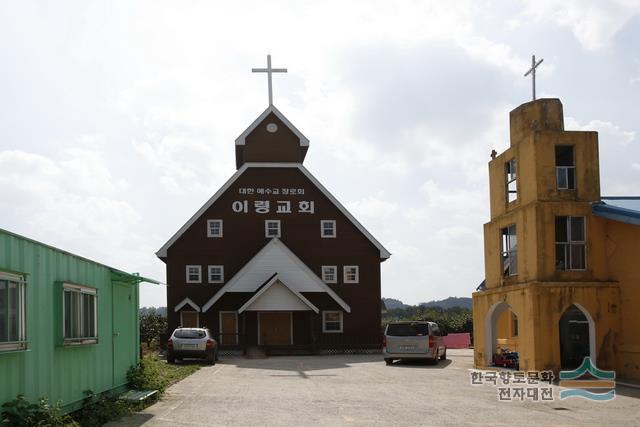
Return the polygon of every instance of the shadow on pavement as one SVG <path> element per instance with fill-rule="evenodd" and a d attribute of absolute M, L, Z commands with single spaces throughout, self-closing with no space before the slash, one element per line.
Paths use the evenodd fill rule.
<path fill-rule="evenodd" d="M 114 426 L 123 427 L 136 427 L 141 426 L 150 421 L 154 416 L 153 414 L 143 413 L 135 413 L 122 419 L 110 422 L 104 425 L 104 427 L 116 427 Z"/>
<path fill-rule="evenodd" d="M 620 395 L 633 398 L 640 399 L 640 388 L 634 385 L 633 387 L 618 384 L 615 389 L 615 391 L 616 395 Z"/>
<path fill-rule="evenodd" d="M 241 357 L 229 358 L 220 358 L 219 364 L 228 365 L 233 365 L 239 368 L 248 369 L 264 369 L 294 371 L 299 373 L 317 370 L 322 370 L 344 368 L 350 368 L 352 365 L 360 363 L 379 363 L 384 364 L 381 354 L 356 354 L 352 355 L 312 355 L 306 356 L 302 355 L 298 356 L 270 356 L 265 359 L 245 359 Z"/>
<path fill-rule="evenodd" d="M 452 363 L 451 359 L 441 360 L 436 364 L 429 360 L 421 359 L 403 359 L 396 361 L 388 367 L 395 368 L 407 368 L 430 369 L 444 369 Z"/>

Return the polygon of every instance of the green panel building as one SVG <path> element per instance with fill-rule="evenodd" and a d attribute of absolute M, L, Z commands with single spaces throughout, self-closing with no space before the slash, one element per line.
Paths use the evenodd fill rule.
<path fill-rule="evenodd" d="M 51 402 L 61 401 L 65 412 L 78 408 L 87 389 L 99 393 L 120 388 L 127 384 L 126 374 L 129 368 L 137 363 L 139 356 L 139 282 L 159 283 L 135 274 L 130 274 L 18 235 L 0 229 L 0 405 L 22 394 L 30 401 L 47 396 Z"/>

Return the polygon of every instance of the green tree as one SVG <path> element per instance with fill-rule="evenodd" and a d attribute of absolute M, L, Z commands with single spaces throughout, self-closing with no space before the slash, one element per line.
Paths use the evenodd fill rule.
<path fill-rule="evenodd" d="M 167 330 L 167 319 L 155 311 L 149 311 L 140 316 L 140 338 L 142 342 L 146 342 L 149 349 L 151 342 L 155 339 L 159 339 L 159 335 Z"/>
<path fill-rule="evenodd" d="M 426 307 L 422 306 L 408 306 L 408 307 L 389 309 L 383 319 L 383 326 L 390 322 L 396 321 L 419 320 L 426 320 L 433 321 L 439 324 L 444 331 L 452 333 L 465 332 L 472 332 L 473 323 L 472 318 L 472 311 L 466 308 L 458 307 L 453 307 L 445 309 L 435 306 Z"/>

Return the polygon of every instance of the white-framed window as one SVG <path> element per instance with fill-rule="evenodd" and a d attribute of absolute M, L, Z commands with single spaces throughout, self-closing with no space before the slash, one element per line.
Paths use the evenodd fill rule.
<path fill-rule="evenodd" d="M 64 344 L 89 344 L 97 342 L 98 336 L 97 319 L 97 289 L 69 283 L 63 283 L 63 334 Z"/>
<path fill-rule="evenodd" d="M 26 284 L 23 277 L 18 275 L 0 272 L 0 351 L 19 350 L 26 350 Z"/>
<path fill-rule="evenodd" d="M 321 268 L 322 272 L 322 278 L 323 282 L 328 283 L 337 283 L 337 266 L 324 266 L 324 264 Z"/>
<path fill-rule="evenodd" d="M 187 265 L 186 268 L 186 282 L 189 283 L 201 283 L 201 266 L 199 265 Z"/>
<path fill-rule="evenodd" d="M 343 269 L 343 282 L 346 283 L 359 283 L 359 266 L 347 266 L 345 265 Z"/>
<path fill-rule="evenodd" d="M 207 222 L 207 237 L 218 238 L 223 237 L 223 219 L 208 219 Z"/>
<path fill-rule="evenodd" d="M 502 257 L 502 269 L 504 277 L 517 275 L 517 244 L 516 225 L 511 225 L 501 230 L 502 240 L 502 245 L 501 249 Z"/>
<path fill-rule="evenodd" d="M 586 222 L 585 217 L 558 216 L 555 218 L 556 252 L 556 270 L 560 271 L 571 270 L 586 270 Z"/>
<path fill-rule="evenodd" d="M 281 237 L 281 224 L 280 220 L 265 220 L 265 237 L 270 238 L 277 238 Z"/>
<path fill-rule="evenodd" d="M 208 282 L 213 284 L 218 283 L 223 283 L 224 281 L 224 266 L 220 265 L 209 265 L 208 268 Z"/>
<path fill-rule="evenodd" d="M 322 311 L 322 317 L 323 320 L 322 325 L 322 329 L 323 333 L 343 333 L 343 311 Z"/>
<path fill-rule="evenodd" d="M 321 220 L 321 237 L 324 238 L 335 238 L 336 236 L 336 221 L 334 220 Z"/>

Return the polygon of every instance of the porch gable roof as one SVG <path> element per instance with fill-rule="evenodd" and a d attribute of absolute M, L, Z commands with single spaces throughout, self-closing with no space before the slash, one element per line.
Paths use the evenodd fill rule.
<path fill-rule="evenodd" d="M 200 307 L 196 304 L 189 298 L 188 297 L 183 299 L 180 303 L 175 306 L 174 311 L 177 312 L 183 308 L 184 306 L 188 305 L 194 309 L 195 311 L 199 312 L 201 311 Z"/>
<path fill-rule="evenodd" d="M 252 292 L 257 293 L 263 289 L 275 278 L 279 279 L 288 289 L 295 290 L 301 297 L 303 292 L 311 292 L 326 293 L 334 300 L 347 312 L 351 311 L 350 306 L 327 285 L 279 239 L 275 238 L 268 243 L 246 264 L 210 299 L 202 306 L 202 312 L 207 312 L 226 292 Z"/>
<path fill-rule="evenodd" d="M 254 294 L 238 311 L 239 314 L 249 309 L 256 303 L 260 301 L 263 296 L 267 296 L 270 290 L 274 290 L 278 287 L 283 287 L 299 300 L 303 305 L 317 314 L 319 313 L 319 309 L 300 293 L 290 286 L 278 279 L 277 273 L 272 276 L 272 278 Z"/>

